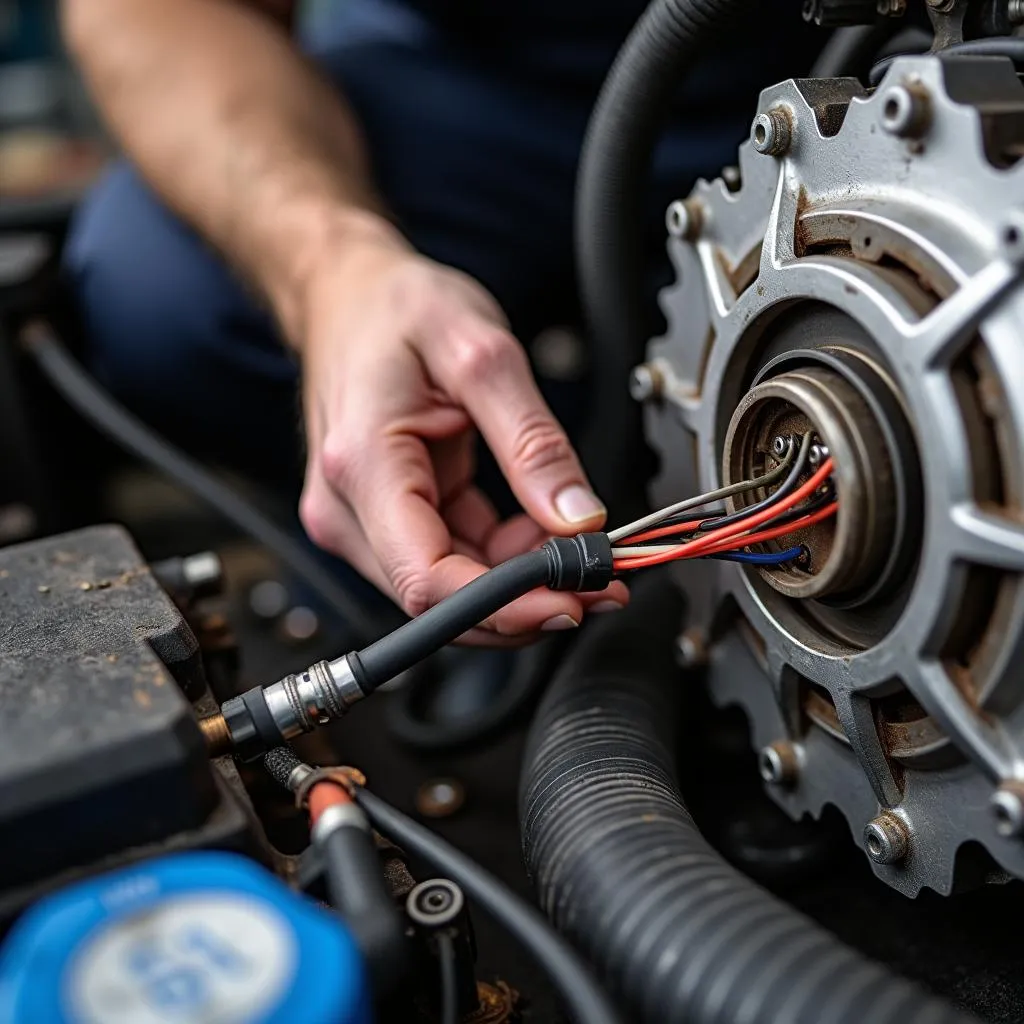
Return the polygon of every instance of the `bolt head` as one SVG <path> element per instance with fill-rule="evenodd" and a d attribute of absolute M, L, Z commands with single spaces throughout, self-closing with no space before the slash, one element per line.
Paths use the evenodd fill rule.
<path fill-rule="evenodd" d="M 1008 838 L 1024 835 L 1024 787 L 1018 784 L 1006 784 L 997 789 L 990 800 L 996 821 L 996 830 L 1000 835 Z"/>
<path fill-rule="evenodd" d="M 799 772 L 799 755 L 796 747 L 788 741 L 777 741 L 761 749 L 758 759 L 759 771 L 762 778 L 767 784 L 783 786 L 791 785 L 796 782 Z"/>
<path fill-rule="evenodd" d="M 197 596 L 209 596 L 220 592 L 223 582 L 223 567 L 220 559 L 216 553 L 209 551 L 185 557 L 182 562 L 182 574 L 187 583 L 192 587 Z"/>
<path fill-rule="evenodd" d="M 421 785 L 417 791 L 415 803 L 418 814 L 430 818 L 443 818 L 451 816 L 458 812 L 464 804 L 466 796 L 465 789 L 461 782 L 452 778 L 438 778 L 428 780 Z"/>
<path fill-rule="evenodd" d="M 999 239 L 1003 257 L 1013 264 L 1019 264 L 1024 262 L 1024 211 L 1013 210 L 1004 219 L 1000 232 Z"/>
<path fill-rule="evenodd" d="M 642 402 L 659 397 L 662 391 L 664 382 L 662 374 L 656 367 L 649 364 L 641 364 L 633 369 L 630 376 L 629 387 L 630 396 L 636 401 Z"/>
<path fill-rule="evenodd" d="M 777 107 L 755 117 L 751 131 L 751 144 L 756 151 L 764 155 L 781 156 L 789 150 L 792 142 L 792 116 L 785 107 Z"/>
<path fill-rule="evenodd" d="M 687 630 L 677 639 L 677 661 L 683 669 L 692 669 L 697 668 L 705 664 L 707 660 L 707 650 L 703 632 L 699 630 Z"/>
<path fill-rule="evenodd" d="M 787 453 L 789 446 L 789 442 L 787 438 L 781 435 L 774 437 L 772 445 L 773 454 L 778 457 L 782 457 Z"/>
<path fill-rule="evenodd" d="M 865 849 L 871 860 L 879 864 L 894 864 L 904 860 L 909 849 L 909 834 L 906 826 L 901 819 L 892 814 L 883 814 L 867 824 L 863 833 Z"/>
<path fill-rule="evenodd" d="M 666 213 L 666 226 L 669 233 L 672 237 L 694 242 L 700 235 L 704 221 L 703 208 L 699 202 L 692 199 L 684 200 L 676 200 L 669 204 Z"/>
<path fill-rule="evenodd" d="M 881 99 L 881 125 L 886 132 L 901 138 L 920 138 L 927 130 L 930 119 L 930 104 L 928 96 L 922 87 L 899 84 L 890 87 L 883 92 Z"/>

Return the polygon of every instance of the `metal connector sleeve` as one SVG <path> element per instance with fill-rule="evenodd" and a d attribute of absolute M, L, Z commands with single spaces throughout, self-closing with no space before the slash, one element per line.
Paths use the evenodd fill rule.
<path fill-rule="evenodd" d="M 351 705 L 362 699 L 366 695 L 358 685 L 347 655 L 332 661 L 319 661 L 302 672 L 291 675 L 265 688 L 264 693 L 267 705 L 282 735 L 286 739 L 311 731 L 317 726 L 343 716 Z"/>

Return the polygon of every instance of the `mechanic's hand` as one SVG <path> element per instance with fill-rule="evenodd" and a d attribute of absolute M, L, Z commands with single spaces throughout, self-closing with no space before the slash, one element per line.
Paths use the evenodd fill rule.
<path fill-rule="evenodd" d="M 421 613 L 492 566 L 541 543 L 546 537 L 601 529 L 606 512 L 590 488 L 566 436 L 541 397 L 520 343 L 512 336 L 494 299 L 470 277 L 417 255 L 398 235 L 385 233 L 353 244 L 309 275 L 303 314 L 304 399 L 309 452 L 300 515 L 313 541 L 346 559 L 412 615 Z M 506 608 L 465 639 L 489 644 L 520 640 L 538 631 L 578 626 L 585 610 L 611 610 L 629 600 L 625 586 L 615 582 L 607 591 L 587 596 L 538 590 Z M 474 482 L 474 429 L 481 431 L 526 513 L 502 523 Z"/>

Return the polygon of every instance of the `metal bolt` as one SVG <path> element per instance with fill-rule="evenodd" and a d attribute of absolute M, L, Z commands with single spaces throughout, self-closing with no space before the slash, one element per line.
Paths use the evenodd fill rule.
<path fill-rule="evenodd" d="M 742 186 L 742 175 L 739 167 L 731 165 L 723 168 L 721 175 L 724 184 L 728 191 L 734 193 L 739 191 Z"/>
<path fill-rule="evenodd" d="M 319 618 L 314 610 L 305 606 L 299 605 L 287 610 L 281 622 L 281 629 L 284 641 L 297 644 L 305 642 L 317 635 L 320 627 Z"/>
<path fill-rule="evenodd" d="M 877 864 L 896 864 L 905 858 L 909 849 L 909 832 L 903 821 L 893 814 L 885 813 L 868 823 L 864 830 L 864 844 L 869 857 Z"/>
<path fill-rule="evenodd" d="M 185 557 L 182 561 L 182 575 L 185 581 L 191 588 L 196 597 L 210 596 L 219 593 L 223 584 L 223 567 L 220 559 L 216 553 L 209 551 Z"/>
<path fill-rule="evenodd" d="M 768 784 L 787 786 L 796 783 L 800 768 L 799 753 L 797 747 L 789 741 L 777 741 L 761 749 L 759 756 L 759 769 L 762 779 Z"/>
<path fill-rule="evenodd" d="M 1024 262 L 1024 212 L 1015 210 L 1009 213 L 1003 223 L 1000 233 L 1000 240 L 1003 256 L 1012 263 L 1017 264 Z"/>
<path fill-rule="evenodd" d="M 881 100 L 881 123 L 884 130 L 891 134 L 901 138 L 917 138 L 924 134 L 930 122 L 930 100 L 923 88 L 917 85 L 909 86 L 900 84 L 892 86 L 883 93 Z"/>
<path fill-rule="evenodd" d="M 642 402 L 660 397 L 664 388 L 664 376 L 662 372 L 656 365 L 648 363 L 636 366 L 630 374 L 629 389 L 630 395 L 635 401 Z"/>
<path fill-rule="evenodd" d="M 811 466 L 818 466 L 828 458 L 830 454 L 829 447 L 823 444 L 817 443 L 812 445 L 808 455 L 808 460 Z"/>
<path fill-rule="evenodd" d="M 784 457 L 789 449 L 790 443 L 789 439 L 782 435 L 778 435 L 773 439 L 772 446 L 772 452 L 777 457 Z"/>
<path fill-rule="evenodd" d="M 786 107 L 776 107 L 757 116 L 752 124 L 751 140 L 754 149 L 763 155 L 780 156 L 789 151 L 792 141 L 792 116 Z"/>
<path fill-rule="evenodd" d="M 418 814 L 430 818 L 442 818 L 452 816 L 463 806 L 465 799 L 465 788 L 458 780 L 450 778 L 439 778 L 426 781 L 419 788 L 416 795 L 415 803 Z"/>
<path fill-rule="evenodd" d="M 421 882 L 409 892 L 406 901 L 406 911 L 415 924 L 431 928 L 437 928 L 451 923 L 461 914 L 465 901 L 461 888 L 450 880 L 438 878 Z"/>
<path fill-rule="evenodd" d="M 699 236 L 703 228 L 705 216 L 702 204 L 694 199 L 688 199 L 684 201 L 676 200 L 669 204 L 666 213 L 666 227 L 672 237 L 694 242 Z"/>
<path fill-rule="evenodd" d="M 707 649 L 703 631 L 698 629 L 690 629 L 683 633 L 677 640 L 677 661 L 683 669 L 695 669 L 707 663 Z"/>
<path fill-rule="evenodd" d="M 1009 0 L 1007 7 L 1007 12 L 1008 20 L 1013 24 L 1019 24 L 1024 22 L 1024 0 Z"/>
<path fill-rule="evenodd" d="M 996 820 L 996 830 L 1000 835 L 1008 838 L 1024 835 L 1024 783 L 1006 783 L 999 787 L 992 796 L 991 803 Z"/>

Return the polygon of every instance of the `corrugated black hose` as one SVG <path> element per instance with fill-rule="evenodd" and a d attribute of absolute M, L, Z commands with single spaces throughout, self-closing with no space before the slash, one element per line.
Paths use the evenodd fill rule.
<path fill-rule="evenodd" d="M 682 619 L 681 600 L 666 577 L 649 579 L 636 587 L 630 607 L 594 626 L 568 656 L 537 713 L 525 758 L 521 794 L 521 818 L 525 857 L 541 904 L 557 928 L 579 945 L 633 1021 L 654 1024 L 945 1024 L 970 1018 L 867 959 L 729 866 L 701 835 L 683 803 L 675 778 L 674 741 L 687 684 L 674 663 L 671 641 Z"/>

